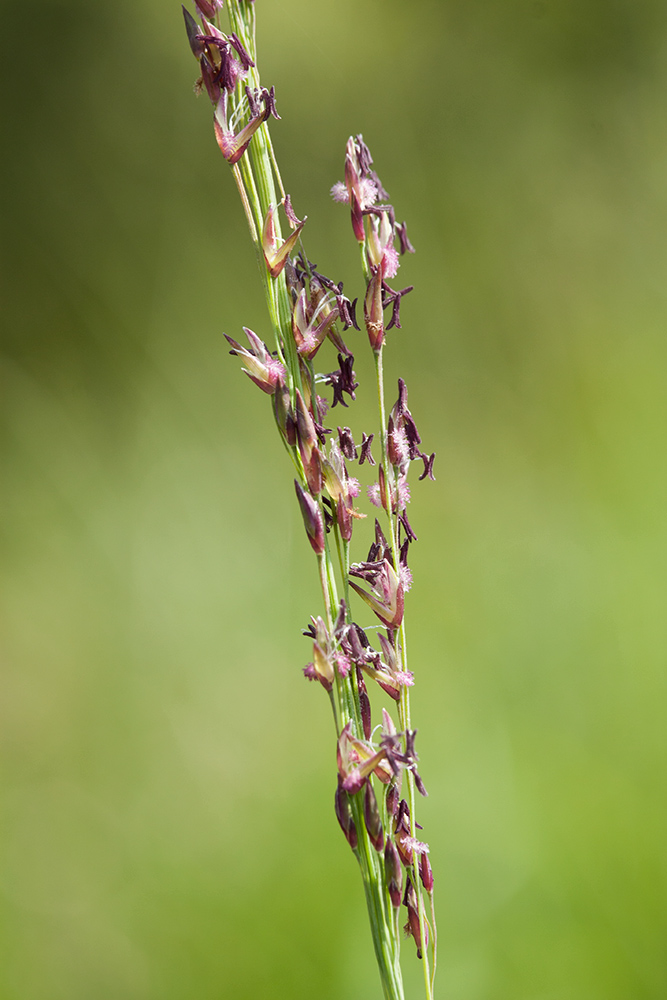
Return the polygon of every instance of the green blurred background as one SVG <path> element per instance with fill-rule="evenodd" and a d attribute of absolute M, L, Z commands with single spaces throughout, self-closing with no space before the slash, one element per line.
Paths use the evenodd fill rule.
<path fill-rule="evenodd" d="M 300 676 L 310 650 L 299 631 L 319 608 L 315 572 L 266 400 L 240 373 L 221 336 L 247 325 L 267 336 L 261 288 L 235 189 L 213 141 L 209 103 L 192 95 L 195 71 L 177 2 L 49 0 L 27 10 L 3 1 L 2 526 L 2 951 L 2 1000 L 313 1000 L 368 1000 L 380 996 L 357 871 L 333 817 L 334 747 L 327 698 Z M 403 304 L 403 330 L 389 335 L 389 395 L 402 374 L 427 450 L 437 449 L 437 483 L 414 484 L 411 517 L 420 539 L 411 561 L 416 580 L 408 607 L 418 744 L 429 795 L 421 812 L 436 874 L 440 938 L 440 997 L 461 1000 L 665 1000 L 665 953 L 665 356 L 667 233 L 667 11 L 659 0 L 310 0 L 257 0 L 262 79 L 276 85 L 281 118 L 272 133 L 297 213 L 307 212 L 306 246 L 320 268 L 359 295 L 356 253 L 346 211 L 330 201 L 349 133 L 361 131 L 418 252 L 398 275 L 417 289 Z M 334 414 L 358 434 L 373 421 L 369 358 L 358 334 L 358 408 Z M 421 996 L 418 964 L 405 945 L 409 1000 Z"/>

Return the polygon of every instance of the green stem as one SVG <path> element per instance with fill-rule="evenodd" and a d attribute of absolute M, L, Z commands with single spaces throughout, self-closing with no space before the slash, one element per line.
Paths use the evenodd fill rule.
<path fill-rule="evenodd" d="M 356 854 L 360 865 L 375 952 L 384 994 L 386 1000 L 404 1000 L 404 995 L 401 971 L 398 959 L 398 951 L 392 947 L 392 942 L 396 940 L 394 916 L 387 912 L 386 892 L 378 892 L 383 874 L 383 866 L 368 837 L 363 816 L 363 791 L 352 798 L 352 810 L 358 833 L 363 830 L 364 836 L 360 836 Z"/>

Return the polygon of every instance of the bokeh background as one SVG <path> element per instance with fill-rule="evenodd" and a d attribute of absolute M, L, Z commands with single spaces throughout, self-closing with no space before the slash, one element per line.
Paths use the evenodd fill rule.
<path fill-rule="evenodd" d="M 2 524 L 2 951 L 0 995 L 7 1000 L 313 1000 L 366 1000 L 379 994 L 358 873 L 333 817 L 334 747 L 327 698 L 300 675 L 310 649 L 299 631 L 319 608 L 315 572 L 294 500 L 290 471 L 263 398 L 228 356 L 221 332 L 267 331 L 261 289 L 236 193 L 213 140 L 208 102 L 192 95 L 196 66 L 185 41 L 179 5 L 156 0 L 46 0 L 28 10 L 3 1 Z M 360 130 L 419 253 L 405 261 L 399 277 L 417 288 L 403 303 L 403 329 L 389 337 L 388 383 L 403 375 L 425 445 L 437 451 L 437 482 L 415 484 L 411 517 L 418 534 L 408 615 L 422 774 L 431 793 L 420 811 L 436 872 L 440 938 L 440 996 L 459 1000 L 665 1000 L 665 953 L 665 328 L 667 320 L 667 14 L 660 0 L 310 0 L 257 0 L 262 78 L 278 90 L 275 144 L 297 213 L 307 212 L 306 246 L 319 267 L 359 295 L 356 251 L 345 210 L 329 201 L 328 188 L 341 177 L 346 136 Z M 358 334 L 359 403 L 336 417 L 359 434 L 374 420 L 369 359 Z M 405 945 L 408 996 L 421 996 L 419 964 Z"/>

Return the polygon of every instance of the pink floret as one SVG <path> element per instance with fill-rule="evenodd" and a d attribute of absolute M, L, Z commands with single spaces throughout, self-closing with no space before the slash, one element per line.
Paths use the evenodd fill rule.
<path fill-rule="evenodd" d="M 380 488 L 378 483 L 373 483 L 367 487 L 367 494 L 371 503 L 377 507 L 382 508 L 382 503 L 380 493 Z"/>
<path fill-rule="evenodd" d="M 390 279 L 396 276 L 399 266 L 399 255 L 396 249 L 390 245 L 385 248 L 382 261 L 383 265 L 383 274 L 384 278 Z"/>
<path fill-rule="evenodd" d="M 410 487 L 405 479 L 401 479 L 398 484 L 398 495 L 399 507 L 402 509 L 409 503 L 411 498 Z"/>
<path fill-rule="evenodd" d="M 351 661 L 345 654 L 338 654 L 336 660 L 336 664 L 339 675 L 343 678 L 347 677 L 351 668 Z"/>
<path fill-rule="evenodd" d="M 346 185 L 342 182 L 336 182 L 331 189 L 331 194 L 334 200 L 335 201 L 341 203 L 349 203 L 349 197 Z"/>

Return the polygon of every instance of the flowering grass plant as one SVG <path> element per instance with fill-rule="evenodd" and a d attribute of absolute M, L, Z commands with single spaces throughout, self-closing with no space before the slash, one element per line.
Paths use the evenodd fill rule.
<path fill-rule="evenodd" d="M 317 565 L 324 607 L 303 633 L 312 641 L 312 658 L 303 671 L 307 678 L 320 684 L 330 698 L 336 734 L 337 783 L 334 812 L 361 870 L 376 958 L 386 999 L 404 998 L 399 956 L 402 932 L 411 937 L 422 962 L 426 997 L 432 997 L 437 952 L 432 869 L 416 816 L 417 794 L 427 795 L 418 771 L 409 695 L 415 679 L 408 665 L 404 597 L 411 587 L 408 552 L 417 538 L 408 518 L 409 470 L 417 461 L 420 480 L 433 478 L 434 455 L 422 451 L 420 435 L 409 408 L 406 383 L 399 378 L 397 398 L 387 416 L 382 361 L 387 331 L 400 328 L 400 303 L 412 287 L 392 288 L 402 254 L 414 252 L 404 224 L 399 224 L 361 134 L 347 140 L 343 180 L 333 186 L 333 199 L 348 206 L 360 258 L 364 289 L 360 311 L 375 367 L 379 434 L 365 433 L 357 445 L 348 426 L 326 427 L 335 406 L 347 407 L 359 389 L 347 340 L 358 330 L 357 304 L 307 258 L 301 237 L 307 218 L 299 219 L 282 183 L 267 124 L 278 117 L 274 88 L 263 87 L 257 67 L 254 0 L 213 0 L 195 0 L 194 16 L 184 8 L 187 35 L 201 72 L 196 87 L 211 98 L 215 139 L 234 176 L 258 258 L 273 335 L 271 348 L 251 329 L 244 328 L 246 344 L 226 336 L 233 354 L 241 359 L 245 373 L 268 396 L 279 435 L 294 465 L 296 497 Z M 355 520 L 368 516 L 355 506 L 361 486 L 350 470 L 354 462 L 376 467 L 377 479 L 368 489 L 368 501 L 377 508 L 373 542 L 364 561 L 351 562 L 351 545 Z M 378 618 L 377 643 L 353 618 L 353 601 Z M 373 723 L 369 690 L 375 684 L 382 692 L 381 722 Z M 320 371 L 322 359 L 333 347 L 339 367 L 327 372 Z"/>

